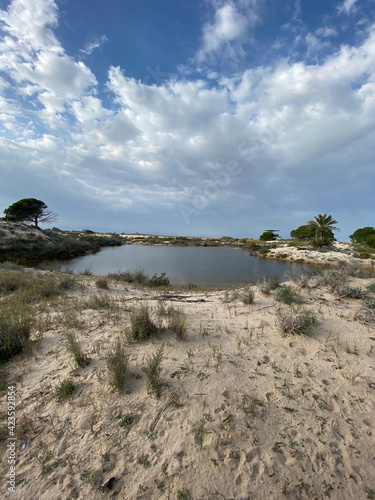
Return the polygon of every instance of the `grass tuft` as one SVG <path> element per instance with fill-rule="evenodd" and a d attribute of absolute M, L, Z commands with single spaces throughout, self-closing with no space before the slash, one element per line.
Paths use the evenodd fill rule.
<path fill-rule="evenodd" d="M 120 391 L 122 387 L 125 377 L 127 367 L 128 363 L 128 357 L 126 354 L 125 349 L 122 343 L 120 338 L 117 338 L 115 342 L 109 350 L 107 357 L 107 367 L 109 375 L 110 380 L 110 384 L 115 390 Z"/>
<path fill-rule="evenodd" d="M 150 355 L 147 359 L 147 366 L 143 369 L 146 375 L 147 379 L 147 385 L 146 383 L 147 392 L 155 394 L 158 399 L 160 395 L 161 384 L 160 379 L 161 363 L 164 357 L 164 344 L 162 344 L 153 355 Z"/>

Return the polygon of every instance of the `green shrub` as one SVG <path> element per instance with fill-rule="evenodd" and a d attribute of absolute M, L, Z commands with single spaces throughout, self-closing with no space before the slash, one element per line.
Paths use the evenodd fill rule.
<path fill-rule="evenodd" d="M 170 314 L 168 328 L 171 332 L 175 334 L 177 339 L 182 341 L 185 340 L 187 331 L 186 324 L 186 317 L 182 309 L 173 309 Z"/>
<path fill-rule="evenodd" d="M 301 303 L 301 298 L 299 294 L 298 295 L 296 291 L 294 291 L 292 287 L 288 285 L 282 285 L 282 286 L 276 289 L 275 292 L 274 296 L 276 300 L 284 303 L 285 304 L 289 305 L 293 303 Z"/>
<path fill-rule="evenodd" d="M 314 311 L 298 307 L 284 308 L 279 307 L 276 311 L 276 324 L 283 334 L 306 334 L 317 324 L 317 320 Z"/>
<path fill-rule="evenodd" d="M 161 386 L 160 379 L 161 363 L 164 357 L 164 343 L 157 350 L 154 354 L 147 357 L 147 366 L 143 369 L 145 373 L 147 378 L 147 382 L 146 387 L 148 393 L 154 393 L 158 399 L 160 396 L 160 390 Z"/>
<path fill-rule="evenodd" d="M 270 231 L 264 231 L 260 237 L 258 238 L 262 241 L 271 241 L 276 240 L 276 237 L 274 233 Z"/>
<path fill-rule="evenodd" d="M 128 363 L 128 357 L 126 354 L 125 349 L 122 343 L 120 338 L 117 338 L 114 344 L 108 351 L 107 360 L 107 368 L 109 373 L 110 383 L 111 386 L 118 391 L 120 391 L 122 387 L 125 377 L 127 367 Z"/>
<path fill-rule="evenodd" d="M 70 331 L 66 333 L 66 338 L 68 342 L 68 348 L 69 352 L 73 355 L 74 359 L 79 367 L 83 366 L 87 363 L 87 359 L 85 355 L 84 355 L 73 331 Z"/>
<path fill-rule="evenodd" d="M 139 340 L 155 335 L 158 331 L 157 327 L 150 317 L 148 305 L 145 303 L 139 306 L 135 306 L 131 309 L 130 314 L 130 320 L 131 324 L 130 335 L 133 340 Z"/>
<path fill-rule="evenodd" d="M 374 234 L 370 236 L 366 239 L 366 245 L 370 246 L 371 248 L 375 248 L 375 234 Z"/>
<path fill-rule="evenodd" d="M 29 344 L 32 325 L 32 320 L 33 322 L 31 311 L 28 305 L 16 300 L 3 300 L 0 304 L 0 360 L 8 360 L 25 349 Z"/>
<path fill-rule="evenodd" d="M 267 255 L 265 254 L 269 253 L 269 249 L 265 248 L 261 248 L 258 250 L 258 254 L 261 255 Z"/>
<path fill-rule="evenodd" d="M 365 243 L 368 238 L 374 235 L 375 235 L 375 229 L 374 227 L 366 226 L 367 227 L 360 228 L 356 230 L 353 234 L 349 236 L 352 242 L 357 243 Z"/>
<path fill-rule="evenodd" d="M 64 380 L 66 381 L 62 382 L 60 386 L 56 388 L 56 395 L 59 401 L 60 400 L 67 399 L 72 397 L 76 389 L 76 387 L 74 383 L 70 380 Z"/>

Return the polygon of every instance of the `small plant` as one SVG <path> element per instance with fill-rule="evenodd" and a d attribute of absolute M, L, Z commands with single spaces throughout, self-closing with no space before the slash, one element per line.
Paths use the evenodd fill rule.
<path fill-rule="evenodd" d="M 369 297 L 364 297 L 362 303 L 363 307 L 367 308 L 368 309 L 375 309 L 375 298 Z"/>
<path fill-rule="evenodd" d="M 293 290 L 291 286 L 287 285 L 282 285 L 282 286 L 276 289 L 274 296 L 277 301 L 282 302 L 285 304 L 289 305 L 293 303 L 301 303 L 301 297 Z"/>
<path fill-rule="evenodd" d="M 145 468 L 149 468 L 151 465 L 151 464 L 148 459 L 148 455 L 142 454 L 138 459 L 138 464 Z"/>
<path fill-rule="evenodd" d="M 267 276 L 261 280 L 257 283 L 258 288 L 263 295 L 268 295 L 271 291 L 276 289 L 279 286 L 280 280 L 278 276 Z"/>
<path fill-rule="evenodd" d="M 70 331 L 66 333 L 66 337 L 68 342 L 68 348 L 71 353 L 73 356 L 77 364 L 77 366 L 81 367 L 85 365 L 87 363 L 87 359 L 85 355 L 83 353 L 79 344 L 76 339 L 75 335 L 73 331 Z"/>
<path fill-rule="evenodd" d="M 360 288 L 356 287 L 351 287 L 344 284 L 336 286 L 336 287 L 334 291 L 335 295 L 338 295 L 339 297 L 360 299 L 364 298 L 365 294 L 364 290 Z"/>
<path fill-rule="evenodd" d="M 199 445 L 200 448 L 203 448 L 204 438 L 207 432 L 205 428 L 206 424 L 212 420 L 210 413 L 205 413 L 200 421 L 196 423 L 193 427 L 193 430 L 195 434 L 196 440 Z"/>
<path fill-rule="evenodd" d="M 61 383 L 61 385 L 56 388 L 56 395 L 58 399 L 59 400 L 68 399 L 72 397 L 75 391 L 76 387 L 74 383 L 70 380 L 66 380 Z"/>
<path fill-rule="evenodd" d="M 1 303 L 0 316 L 0 360 L 8 360 L 25 349 L 29 344 L 32 325 L 32 320 L 31 311 L 29 306 L 16 299 L 5 301 L 4 299 Z"/>
<path fill-rule="evenodd" d="M 286 309 L 279 307 L 276 311 L 276 324 L 283 334 L 307 334 L 318 322 L 314 313 L 312 310 L 310 310 L 298 307 L 294 307 Z"/>
<path fill-rule="evenodd" d="M 186 339 L 186 317 L 184 313 L 181 309 L 173 309 L 172 313 L 170 316 L 169 322 L 168 329 L 175 334 L 177 339 L 182 341 Z"/>
<path fill-rule="evenodd" d="M 125 429 L 127 429 L 133 422 L 135 418 L 135 416 L 132 412 L 126 414 L 120 419 L 119 426 Z"/>
<path fill-rule="evenodd" d="M 247 288 L 247 289 L 241 291 L 240 295 L 241 301 L 242 299 L 243 304 L 248 305 L 253 304 L 254 302 L 255 293 L 254 292 L 251 288 Z"/>
<path fill-rule="evenodd" d="M 160 366 L 162 361 L 164 357 L 164 344 L 162 344 L 153 355 L 150 355 L 147 359 L 147 366 L 143 369 L 146 375 L 147 379 L 147 383 L 146 387 L 148 393 L 154 393 L 158 399 L 160 396 L 160 370 L 161 370 Z"/>
<path fill-rule="evenodd" d="M 374 292 L 375 294 L 375 282 L 373 282 L 369 284 L 368 283 L 367 287 L 366 287 L 369 292 Z"/>
<path fill-rule="evenodd" d="M 107 368 L 109 373 L 110 383 L 111 386 L 118 391 L 120 391 L 124 381 L 128 362 L 128 357 L 126 354 L 125 349 L 119 337 L 114 344 L 110 349 L 107 356 Z"/>
<path fill-rule="evenodd" d="M 147 304 L 141 304 L 140 306 L 136 306 L 132 308 L 130 314 L 130 318 L 131 326 L 130 335 L 133 340 L 139 340 L 155 335 L 158 331 L 157 327 L 150 318 L 149 309 Z"/>
<path fill-rule="evenodd" d="M 95 283 L 98 288 L 103 289 L 108 289 L 108 279 L 104 277 L 99 277 L 96 281 Z"/>
<path fill-rule="evenodd" d="M 250 415 L 254 413 L 257 406 L 263 406 L 263 404 L 257 397 L 257 396 L 248 397 L 244 395 L 242 398 L 242 406 L 243 410 L 245 413 Z"/>

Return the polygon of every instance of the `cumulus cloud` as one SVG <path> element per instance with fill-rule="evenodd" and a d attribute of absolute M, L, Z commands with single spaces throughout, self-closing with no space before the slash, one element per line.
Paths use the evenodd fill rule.
<path fill-rule="evenodd" d="M 196 62 L 202 63 L 217 53 L 217 51 L 225 47 L 230 50 L 232 43 L 241 39 L 249 28 L 254 25 L 257 17 L 251 5 L 244 13 L 239 10 L 236 5 L 229 3 L 217 7 L 215 14 L 215 18 L 213 23 L 206 23 L 203 29 L 202 45 L 196 55 Z"/>
<path fill-rule="evenodd" d="M 225 78 L 211 70 L 209 79 L 189 79 L 189 75 L 166 77 L 156 84 L 148 84 L 126 75 L 120 66 L 109 66 L 106 87 L 105 104 L 95 76 L 88 66 L 66 54 L 53 32 L 57 22 L 56 8 L 50 0 L 34 0 L 35 11 L 33 17 L 27 0 L 14 0 L 7 11 L 1 11 L 2 40 L 0 117 L 5 131 L 0 142 L 2 153 L 0 160 L 5 191 L 10 196 L 29 197 L 28 189 L 36 190 L 30 194 L 48 202 L 52 194 L 56 204 L 73 199 L 90 208 L 90 216 L 106 212 L 121 221 L 124 213 L 130 213 L 136 222 L 145 213 L 145 219 L 152 221 L 168 216 L 172 233 L 178 231 L 182 224 L 194 221 L 193 231 L 220 232 L 221 224 L 228 223 L 240 233 L 246 233 L 250 215 L 258 221 L 252 230 L 259 234 L 265 221 L 281 222 L 294 213 L 301 225 L 319 211 L 343 213 L 349 196 L 360 199 L 363 212 L 373 210 L 369 187 L 374 182 L 373 149 L 375 122 L 375 29 L 370 30 L 360 46 L 344 46 L 314 64 L 281 59 L 273 63 L 244 68 Z M 231 45 L 243 37 L 251 24 L 243 9 L 254 8 L 254 2 L 216 3 L 215 19 L 203 27 L 204 36 L 198 60 L 203 61 L 227 44 Z M 309 48 L 319 53 L 334 32 L 323 27 L 306 38 Z M 16 9 L 34 23 L 28 34 L 23 33 Z M 19 180 L 17 191 L 12 183 L 15 174 Z M 325 186 L 335 184 L 335 193 Z M 4 207 L 15 200 L 7 199 Z"/>

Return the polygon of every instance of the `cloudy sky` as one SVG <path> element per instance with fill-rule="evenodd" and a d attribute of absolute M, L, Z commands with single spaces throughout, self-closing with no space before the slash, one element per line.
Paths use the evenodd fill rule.
<path fill-rule="evenodd" d="M 258 237 L 264 229 L 280 229 L 283 237 L 319 213 L 333 214 L 341 230 L 337 238 L 345 240 L 357 227 L 374 226 L 375 146 L 375 0 L 138 0 L 0 0 L 0 212 L 18 199 L 29 197 L 41 199 L 59 215 L 55 225 L 61 228 L 164 234 Z"/>

